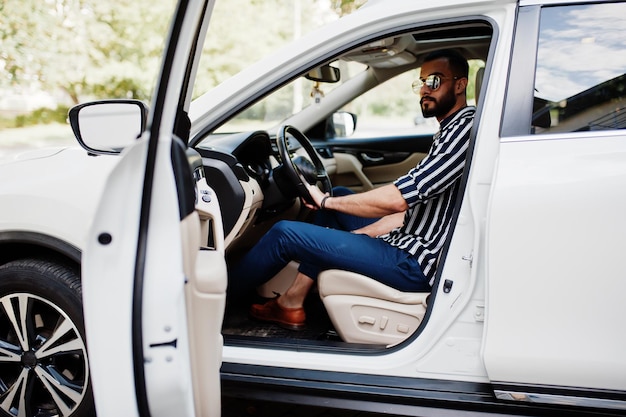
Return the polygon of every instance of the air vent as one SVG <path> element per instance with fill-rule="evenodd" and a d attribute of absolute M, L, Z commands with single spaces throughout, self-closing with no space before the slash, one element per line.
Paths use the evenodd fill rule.
<path fill-rule="evenodd" d="M 333 153 L 331 149 L 327 147 L 318 147 L 320 148 L 316 148 L 316 150 L 322 158 L 328 159 L 333 158 Z"/>

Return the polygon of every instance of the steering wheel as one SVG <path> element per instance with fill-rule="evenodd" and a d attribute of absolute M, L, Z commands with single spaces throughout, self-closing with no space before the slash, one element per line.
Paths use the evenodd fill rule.
<path fill-rule="evenodd" d="M 284 125 L 279 128 L 277 139 L 277 145 L 282 163 L 284 174 L 288 180 L 295 188 L 297 195 L 303 198 L 308 203 L 315 205 L 315 203 L 303 181 L 311 185 L 315 185 L 320 184 L 320 189 L 325 193 L 332 193 L 332 187 L 331 182 L 324 165 L 308 138 L 304 134 L 294 127 L 289 125 Z M 307 155 L 295 155 L 292 157 L 289 151 L 288 138 L 289 134 L 291 139 L 295 139 L 305 151 Z"/>

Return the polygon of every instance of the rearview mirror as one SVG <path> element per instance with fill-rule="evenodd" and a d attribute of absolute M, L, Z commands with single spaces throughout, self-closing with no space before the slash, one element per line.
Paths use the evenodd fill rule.
<path fill-rule="evenodd" d="M 307 79 L 318 82 L 335 83 L 340 80 L 340 72 L 339 68 L 333 67 L 327 64 L 309 71 L 305 76 Z"/>
<path fill-rule="evenodd" d="M 69 112 L 69 120 L 75 136 L 81 146 L 92 154 L 118 154 L 126 147 L 133 143 L 142 133 L 146 124 L 148 109 L 143 102 L 136 100 L 105 100 L 85 103 L 72 107 Z"/>

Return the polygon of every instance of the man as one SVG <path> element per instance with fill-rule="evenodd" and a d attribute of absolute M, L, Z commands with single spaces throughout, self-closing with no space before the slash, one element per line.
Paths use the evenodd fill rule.
<path fill-rule="evenodd" d="M 254 304 L 249 312 L 254 319 L 275 323 L 294 330 L 302 329 L 305 325 L 304 301 L 320 271 L 328 269 L 342 269 L 364 274 L 401 291 L 430 291 L 435 275 L 437 259 L 451 228 L 451 221 L 466 157 L 475 108 L 466 106 L 466 89 L 468 82 L 468 63 L 459 53 L 450 50 L 432 52 L 424 60 L 419 78 L 413 85 L 413 91 L 421 96 L 420 105 L 424 117 L 436 117 L 440 126 L 428 155 L 414 168 L 391 184 L 359 194 L 342 193 L 331 197 L 324 194 L 315 186 L 308 187 L 315 206 L 309 208 L 321 210 L 318 214 L 334 217 L 332 225 L 342 224 L 343 230 L 294 221 L 282 221 L 274 225 L 241 261 L 231 274 L 231 285 L 237 288 L 253 288 L 270 279 L 292 260 L 300 261 L 300 266 L 295 281 L 286 292 L 264 304 Z"/>

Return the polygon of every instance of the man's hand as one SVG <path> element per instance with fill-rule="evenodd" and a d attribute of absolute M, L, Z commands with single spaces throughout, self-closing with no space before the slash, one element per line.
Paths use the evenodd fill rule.
<path fill-rule="evenodd" d="M 353 230 L 352 233 L 359 234 L 365 234 L 369 236 L 374 238 L 381 235 L 388 233 L 395 228 L 400 227 L 404 224 L 404 212 L 398 212 L 400 213 L 391 214 L 383 217 L 379 220 L 369 225 L 359 229 Z"/>
<path fill-rule="evenodd" d="M 320 208 L 322 199 L 329 194 L 327 193 L 323 193 L 317 186 L 308 184 L 307 182 L 304 182 L 311 197 L 315 203 L 315 206 L 309 203 L 303 199 L 302 200 L 306 207 L 313 210 L 316 210 Z"/>

